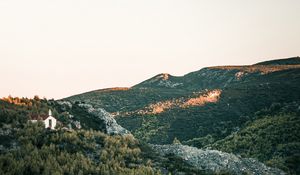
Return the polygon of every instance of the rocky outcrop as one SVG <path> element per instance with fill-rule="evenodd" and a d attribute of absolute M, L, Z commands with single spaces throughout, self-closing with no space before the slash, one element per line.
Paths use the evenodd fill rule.
<path fill-rule="evenodd" d="M 63 107 L 73 108 L 72 107 L 72 103 L 68 101 L 64 100 L 57 100 L 56 102 Z"/>
<path fill-rule="evenodd" d="M 130 134 L 130 132 L 121 126 L 117 124 L 116 120 L 112 117 L 112 115 L 103 109 L 101 108 L 94 108 L 92 105 L 88 104 L 79 104 L 79 106 L 85 108 L 89 114 L 93 115 L 93 116 L 97 117 L 103 121 L 104 123 L 105 129 L 107 134 L 116 134 L 123 135 Z"/>
<path fill-rule="evenodd" d="M 145 88 L 149 87 L 168 88 L 178 88 L 183 86 L 183 82 L 182 84 L 181 79 L 183 77 L 176 77 L 166 73 L 162 73 L 162 74 L 157 75 L 133 87 L 136 88 Z"/>
<path fill-rule="evenodd" d="M 273 175 L 281 175 L 286 174 L 280 170 L 268 167 L 262 163 L 254 159 L 248 158 L 242 158 L 235 155 L 215 150 L 206 150 L 198 149 L 194 147 L 187 146 L 179 144 L 175 144 L 171 145 L 151 145 L 155 150 L 163 156 L 170 154 L 173 154 L 182 158 L 188 163 L 193 166 L 201 170 L 214 173 L 227 172 L 231 174 L 237 174 L 235 175 L 243 174 L 260 175 L 264 174 Z"/>

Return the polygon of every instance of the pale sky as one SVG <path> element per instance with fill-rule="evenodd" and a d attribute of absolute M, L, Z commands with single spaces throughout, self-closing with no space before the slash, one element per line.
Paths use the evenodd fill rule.
<path fill-rule="evenodd" d="M 198 70 L 206 66 L 250 64 L 266 60 L 296 56 L 300 55 L 300 0 L 137 0 L 4 0 L 0 0 L 0 97 L 11 95 L 16 96 L 32 97 L 36 94 L 42 97 L 53 98 L 57 99 L 92 90 L 110 87 L 130 87 L 159 73 L 165 72 L 179 76 Z"/>

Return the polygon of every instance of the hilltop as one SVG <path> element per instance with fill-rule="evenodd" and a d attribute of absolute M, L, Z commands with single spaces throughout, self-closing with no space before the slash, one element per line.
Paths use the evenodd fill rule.
<path fill-rule="evenodd" d="M 257 65 L 299 65 L 300 63 L 300 58 L 298 55 L 297 57 L 287 58 L 274 60 L 261 62 L 256 64 Z"/>

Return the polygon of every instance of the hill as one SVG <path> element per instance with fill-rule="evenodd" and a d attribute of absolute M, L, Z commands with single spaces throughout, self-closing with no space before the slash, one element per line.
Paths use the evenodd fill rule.
<path fill-rule="evenodd" d="M 198 137 L 204 137 L 209 134 L 218 139 L 223 138 L 248 121 L 251 114 L 257 111 L 270 106 L 274 103 L 278 103 L 298 101 L 300 96 L 298 89 L 300 82 L 300 65 L 253 65 L 249 66 L 221 66 L 206 68 L 188 74 L 182 77 L 174 77 L 167 74 L 161 74 L 128 89 L 115 89 L 94 91 L 70 97 L 65 99 L 74 102 L 78 101 L 87 103 L 106 110 L 114 116 L 119 124 L 126 128 L 139 138 L 151 143 L 171 143 L 176 136 L 180 141 L 185 141 Z M 219 97 L 210 102 L 207 97 L 210 93 L 216 91 L 220 92 Z"/>
<path fill-rule="evenodd" d="M 146 144 L 135 139 L 131 134 L 122 132 L 118 133 L 109 131 L 116 131 L 113 120 L 104 120 L 101 116 L 106 115 L 105 112 L 84 107 L 79 104 L 70 104 L 66 102 L 43 99 L 36 97 L 33 99 L 11 97 L 0 99 L 0 174 L 29 174 L 33 175 L 44 174 L 127 174 L 167 174 L 177 172 L 185 174 L 215 174 L 210 172 L 201 171 L 190 165 L 184 162 L 182 158 L 174 156 L 161 156 Z M 28 122 L 32 114 L 41 115 L 47 113 L 48 109 L 52 109 L 53 115 L 58 119 L 59 124 L 56 130 L 51 130 L 45 129 L 42 122 L 34 123 Z M 82 128 L 75 128 L 74 121 L 81 122 Z M 81 119 L 82 115 L 86 118 Z"/>
<path fill-rule="evenodd" d="M 277 104 L 299 103 L 300 97 L 300 64 L 298 64 L 299 57 L 294 58 L 274 60 L 251 65 L 241 66 L 219 66 L 204 68 L 198 71 L 192 72 L 181 77 L 177 77 L 166 74 L 160 74 L 141 83 L 130 88 L 99 90 L 73 96 L 65 99 L 73 103 L 78 102 L 84 102 L 92 105 L 97 108 L 103 108 L 113 115 L 119 124 L 129 130 L 134 136 L 143 141 L 155 144 L 171 144 L 175 138 L 186 144 L 195 145 L 201 148 L 226 138 L 232 134 L 240 131 L 246 127 L 248 123 L 257 120 L 254 114 L 258 111 L 269 108 Z M 299 143 L 299 139 L 297 136 L 295 142 Z M 274 142 L 275 146 L 281 144 Z M 266 161 L 258 157 L 260 161 Z M 263 143 L 264 139 L 258 141 Z M 249 154 L 250 157 L 254 155 Z"/>
<path fill-rule="evenodd" d="M 135 138 L 127 131 L 116 123 L 114 119 L 106 112 L 100 108 L 95 109 L 91 105 L 79 103 L 73 104 L 66 101 L 58 101 L 43 99 L 36 97 L 33 99 L 8 97 L 0 100 L 0 174 L 121 174 L 197 174 L 233 174 L 248 173 L 252 174 L 264 172 L 270 174 L 284 174 L 281 170 L 268 167 L 260 162 L 248 159 L 239 158 L 234 155 L 219 151 L 203 150 L 179 145 L 178 143 L 171 145 L 160 146 L 158 145 L 154 146 L 140 141 Z M 58 125 L 55 130 L 45 129 L 43 122 L 32 123 L 28 121 L 32 115 L 44 115 L 48 109 L 53 109 L 53 114 L 58 120 Z M 184 150 L 191 149 L 202 157 L 205 156 L 201 161 L 195 164 L 196 157 L 187 162 Z M 167 153 L 169 147 L 183 149 L 182 154 Z M 225 160 L 228 162 L 235 161 L 236 163 L 228 165 L 214 166 Z"/>

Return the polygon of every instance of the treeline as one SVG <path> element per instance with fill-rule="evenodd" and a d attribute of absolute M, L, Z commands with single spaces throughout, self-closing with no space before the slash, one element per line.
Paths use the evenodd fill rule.
<path fill-rule="evenodd" d="M 5 98 L 0 99 L 0 122 L 1 126 L 4 124 L 9 124 L 15 126 L 21 127 L 30 117 L 32 115 L 46 115 L 48 114 L 48 110 L 50 109 L 52 110 L 54 115 L 58 115 L 58 112 L 52 107 L 55 102 L 54 100 L 41 99 L 37 96 L 36 96 L 32 99 L 27 98 L 23 98 L 13 97 L 10 96 Z"/>

